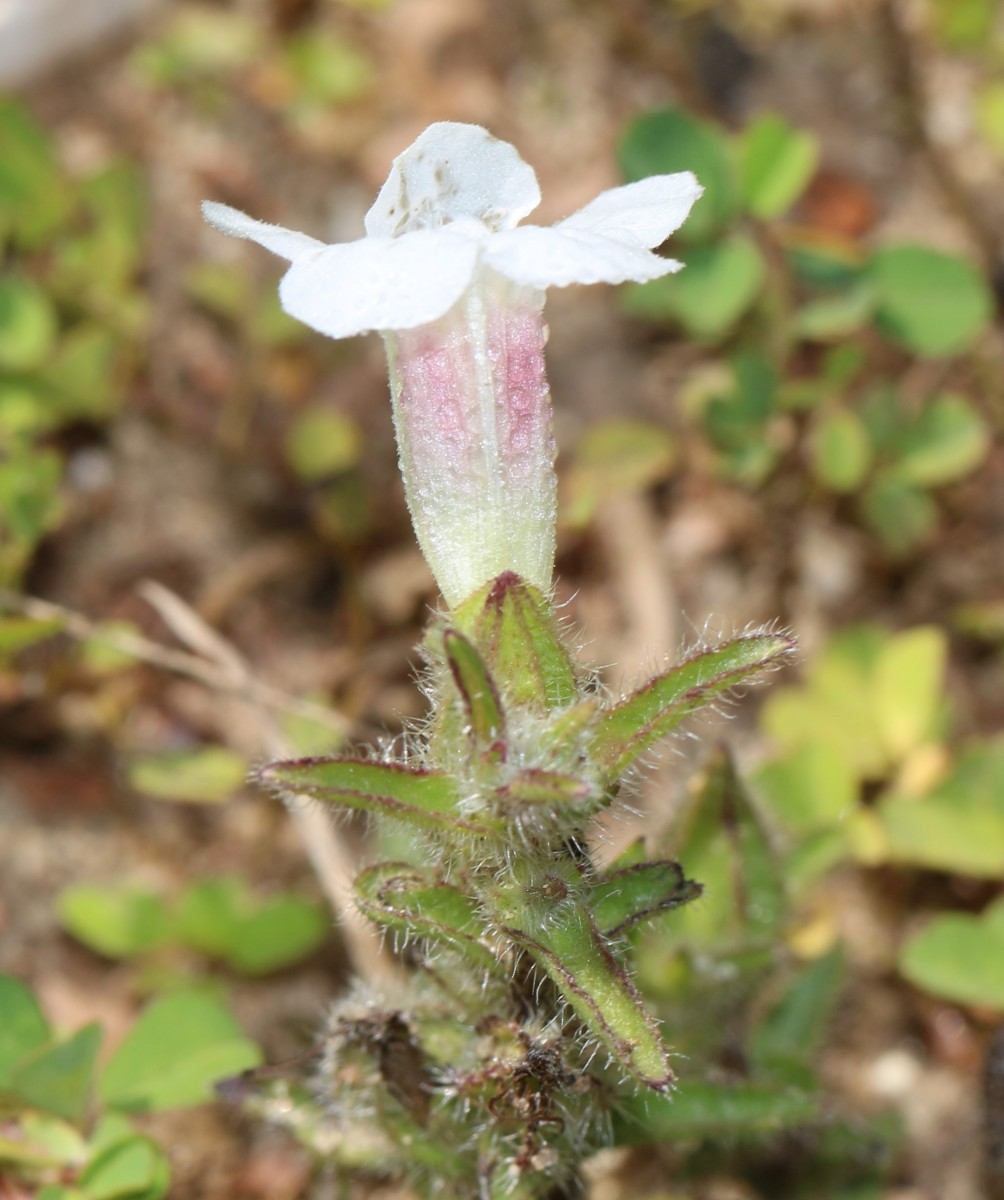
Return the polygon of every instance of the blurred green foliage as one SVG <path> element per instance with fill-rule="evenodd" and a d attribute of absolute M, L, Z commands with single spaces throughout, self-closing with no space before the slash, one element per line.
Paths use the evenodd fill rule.
<path fill-rule="evenodd" d="M 696 780 L 661 849 L 676 856 L 705 886 L 700 901 L 659 919 L 632 935 L 639 979 L 686 1058 L 679 1089 L 672 1097 L 625 1102 L 617 1122 L 617 1139 L 628 1144 L 667 1143 L 677 1145 L 679 1178 L 696 1178 L 737 1165 L 752 1152 L 769 1162 L 780 1146 L 802 1146 L 799 1155 L 786 1157 L 785 1196 L 818 1197 L 821 1188 L 880 1190 L 896 1130 L 867 1131 L 853 1120 L 845 1124 L 830 1112 L 816 1070 L 817 1055 L 830 1037 L 832 1013 L 846 982 L 846 958 L 838 942 L 802 959 L 787 949 L 788 934 L 796 919 L 798 893 L 790 880 L 786 849 L 777 847 L 771 812 L 760 808 L 726 756 L 719 753 Z M 859 1153 L 831 1161 L 831 1144 L 841 1141 L 857 1144 Z"/>
<path fill-rule="evenodd" d="M 882 245 L 868 252 L 857 243 L 782 222 L 812 178 L 820 154 L 815 140 L 772 114 L 761 116 L 736 135 L 676 108 L 644 114 L 629 125 L 621 141 L 621 168 L 629 181 L 663 171 L 694 170 L 706 189 L 691 218 L 675 238 L 686 270 L 651 283 L 624 288 L 624 309 L 645 321 L 677 329 L 707 346 L 708 355 L 684 383 L 681 406 L 711 446 L 721 476 L 751 488 L 763 486 L 780 468 L 800 472 L 808 500 L 816 490 L 855 497 L 857 515 L 895 557 L 912 554 L 932 537 L 940 521 L 935 491 L 969 476 L 986 457 L 991 435 L 985 418 L 963 390 L 935 390 L 907 400 L 887 377 L 890 351 L 923 359 L 951 359 L 974 349 L 990 323 L 993 296 L 983 275 L 967 260 L 917 245 Z"/>
<path fill-rule="evenodd" d="M 375 83 L 374 67 L 366 53 L 343 33 L 315 24 L 281 38 L 270 38 L 261 20 L 249 11 L 190 2 L 176 4 L 156 40 L 144 43 L 134 55 L 133 64 L 140 77 L 154 86 L 184 93 L 205 111 L 216 111 L 233 103 L 235 82 L 252 91 L 256 101 L 278 112 L 289 131 L 309 133 L 313 124 L 328 120 L 333 109 L 358 102 L 370 95 Z"/>
<path fill-rule="evenodd" d="M 228 875 L 204 879 L 192 884 L 172 903 L 158 892 L 130 884 L 76 884 L 61 891 L 56 903 L 62 926 L 86 946 L 111 959 L 137 960 L 147 976 L 162 984 L 169 976 L 168 965 L 186 951 L 221 963 L 240 974 L 254 977 L 276 971 L 302 960 L 321 945 L 329 928 L 324 908 L 293 893 L 281 892 L 262 900 L 254 897 L 239 877 Z"/>
<path fill-rule="evenodd" d="M 146 300 L 138 285 L 143 260 L 145 228 L 145 186 L 139 169 L 124 159 L 110 161 L 88 174 L 72 177 L 61 165 L 53 139 L 15 100 L 0 101 L 0 250 L 6 255 L 8 271 L 0 282 L 0 584 L 17 582 L 41 538 L 58 524 L 63 511 L 58 431 L 69 425 L 97 426 L 116 415 L 130 380 L 140 367 L 148 314 Z"/>
<path fill-rule="evenodd" d="M 54 1032 L 30 988 L 10 976 L 0 975 L 0 1108 L 5 1122 L 0 1144 L 0 1169 L 10 1181 L 34 1188 L 39 1200 L 159 1200 L 168 1194 L 171 1173 L 164 1153 L 149 1137 L 137 1131 L 127 1114 L 157 1112 L 211 1101 L 215 1083 L 260 1063 L 259 1049 L 241 1034 L 231 1014 L 219 1000 L 198 992 L 180 992 L 154 1001 L 141 1013 L 119 1046 L 99 1066 L 98 1055 L 103 1035 L 100 1025 L 94 1022 L 65 1037 Z"/>

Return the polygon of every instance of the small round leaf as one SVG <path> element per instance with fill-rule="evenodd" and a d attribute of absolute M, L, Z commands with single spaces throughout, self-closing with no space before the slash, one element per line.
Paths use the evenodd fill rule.
<path fill-rule="evenodd" d="M 875 255 L 870 271 L 877 293 L 877 325 L 886 335 L 921 356 L 935 358 L 950 356 L 968 348 L 988 324 L 992 311 L 992 298 L 986 282 L 974 266 L 963 259 L 919 246 L 904 245 L 884 248 Z"/>

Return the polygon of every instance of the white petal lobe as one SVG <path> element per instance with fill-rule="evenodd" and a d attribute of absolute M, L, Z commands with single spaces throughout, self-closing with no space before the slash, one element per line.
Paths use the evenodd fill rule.
<path fill-rule="evenodd" d="M 370 237 L 351 243 L 331 245 L 296 260 L 279 285 L 281 306 L 291 315 L 327 336 L 341 338 L 376 330 L 404 330 L 432 322 L 449 310 L 464 292 L 476 269 L 478 250 L 477 242 L 442 231 L 420 231 L 397 238 Z"/>
<path fill-rule="evenodd" d="M 294 261 L 306 254 L 324 247 L 324 243 L 305 234 L 254 219 L 239 210 L 217 202 L 203 201 L 201 208 L 204 219 L 218 231 L 230 236 L 251 240 L 286 260 Z"/>
<path fill-rule="evenodd" d="M 630 280 L 644 282 L 679 270 L 682 264 L 674 260 L 663 258 L 637 245 L 560 226 L 550 228 L 525 226 L 495 235 L 484 244 L 483 259 L 487 265 L 514 282 L 542 289 L 549 287 L 603 282 L 616 284 Z"/>
<path fill-rule="evenodd" d="M 429 127 L 411 146 L 395 159 L 388 178 L 365 219 L 367 235 L 393 237 L 417 229 L 432 229 L 456 221 L 475 219 L 489 231 L 513 227 L 540 204 L 540 191 L 534 171 L 510 144 L 495 138 L 479 126 L 442 121 Z"/>
<path fill-rule="evenodd" d="M 648 249 L 658 247 L 680 226 L 703 191 L 692 172 L 650 177 L 637 182 L 605 191 L 579 211 L 555 226 L 558 231 L 592 233 Z"/>

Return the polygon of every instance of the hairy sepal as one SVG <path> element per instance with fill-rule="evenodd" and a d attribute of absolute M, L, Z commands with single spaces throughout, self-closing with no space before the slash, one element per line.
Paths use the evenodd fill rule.
<path fill-rule="evenodd" d="M 260 769 L 258 777 L 262 784 L 287 795 L 304 795 L 331 804 L 393 818 L 426 830 L 434 829 L 481 836 L 499 832 L 501 827 L 487 815 L 470 818 L 458 812 L 459 795 L 454 779 L 447 773 L 392 763 L 379 763 L 357 758 L 334 756 L 275 761 Z"/>
<path fill-rule="evenodd" d="M 447 662 L 465 714 L 467 731 L 474 750 L 488 761 L 497 761 L 504 758 L 506 729 L 504 710 L 492 675 L 474 644 L 460 631 L 450 628 L 443 633 L 444 648 Z"/>
<path fill-rule="evenodd" d="M 452 614 L 453 625 L 471 640 L 484 660 L 505 702 L 511 706 L 522 706 L 541 713 L 570 705 L 576 698 L 575 676 L 570 658 L 561 641 L 550 603 L 542 593 L 512 572 L 505 572 L 459 606 Z"/>
<path fill-rule="evenodd" d="M 600 716 L 594 727 L 591 739 L 591 755 L 605 782 L 611 785 L 659 740 L 704 706 L 763 671 L 781 664 L 794 652 L 795 642 L 785 635 L 768 633 L 743 635 L 731 641 L 693 654 L 683 662 L 654 678 Z"/>

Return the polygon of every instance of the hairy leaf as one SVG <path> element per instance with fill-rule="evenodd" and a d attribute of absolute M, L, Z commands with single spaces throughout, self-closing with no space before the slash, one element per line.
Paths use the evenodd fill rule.
<path fill-rule="evenodd" d="M 588 909 L 570 897 L 562 896 L 561 881 L 555 881 L 556 887 L 550 901 L 541 894 L 543 889 L 524 890 L 516 886 L 499 895 L 499 925 L 502 932 L 530 954 L 537 965 L 553 980 L 564 998 L 592 1037 L 639 1082 L 656 1091 L 666 1091 L 675 1078 L 656 1022 L 647 1009 L 638 990 L 601 935 Z"/>
<path fill-rule="evenodd" d="M 686 878 L 680 865 L 673 860 L 640 862 L 606 874 L 594 885 L 589 898 L 589 905 L 597 925 L 606 936 L 614 935 L 659 912 L 686 904 L 700 896 L 702 886 Z"/>
<path fill-rule="evenodd" d="M 310 757 L 273 762 L 262 768 L 257 776 L 261 782 L 286 794 L 303 794 L 322 801 L 390 817 L 428 829 L 454 829 L 463 833 L 485 834 L 491 832 L 491 819 L 487 817 L 468 818 L 460 815 L 457 809 L 459 797 L 454 780 L 447 773 L 343 757 Z"/>
<path fill-rule="evenodd" d="M 783 663 L 794 652 L 795 642 L 784 634 L 747 634 L 713 648 L 701 651 L 647 683 L 599 718 L 592 739 L 593 753 L 603 768 L 608 781 L 615 780 L 656 742 L 701 708 L 763 670 Z"/>
<path fill-rule="evenodd" d="M 474 900 L 449 884 L 436 881 L 432 874 L 405 863 L 381 863 L 363 872 L 354 882 L 361 911 L 376 923 L 399 932 L 446 944 L 459 951 L 481 969 L 494 969 L 498 966 L 496 956 L 483 939 L 484 921 Z"/>

